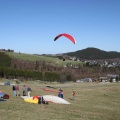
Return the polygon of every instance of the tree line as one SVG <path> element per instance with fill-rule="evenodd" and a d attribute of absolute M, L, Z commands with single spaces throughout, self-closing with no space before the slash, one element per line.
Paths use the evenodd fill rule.
<path fill-rule="evenodd" d="M 51 81 L 60 81 L 60 77 L 59 73 L 55 72 L 45 72 L 43 75 L 43 72 L 35 71 L 28 70 L 24 70 L 16 69 L 8 67 L 0 67 L 0 78 L 13 79 L 27 80 L 25 81 L 30 80 L 36 80 Z"/>

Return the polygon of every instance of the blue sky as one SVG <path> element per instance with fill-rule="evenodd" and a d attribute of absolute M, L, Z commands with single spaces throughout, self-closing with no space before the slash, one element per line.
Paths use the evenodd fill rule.
<path fill-rule="evenodd" d="M 90 47 L 94 47 L 102 50 L 109 51 L 115 51 L 120 52 L 120 0 L 0 0 L 0 49 L 12 49 L 16 52 L 26 53 L 31 54 L 53 54 L 71 52 L 84 49 Z M 66 33 L 70 34 L 75 38 L 77 42 L 75 45 L 65 37 L 61 37 L 56 41 L 54 41 L 55 36 L 61 33 Z"/>

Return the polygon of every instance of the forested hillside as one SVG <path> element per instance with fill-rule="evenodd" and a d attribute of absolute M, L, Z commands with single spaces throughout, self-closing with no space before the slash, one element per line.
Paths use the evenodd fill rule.
<path fill-rule="evenodd" d="M 86 49 L 75 51 L 77 52 L 72 52 L 66 53 L 64 54 L 71 56 L 75 56 L 82 59 L 90 59 L 88 60 L 97 59 L 111 59 L 120 58 L 120 53 L 118 52 L 113 52 L 115 51 L 111 52 L 113 51 L 109 52 L 105 51 L 95 48 L 86 48 Z"/>

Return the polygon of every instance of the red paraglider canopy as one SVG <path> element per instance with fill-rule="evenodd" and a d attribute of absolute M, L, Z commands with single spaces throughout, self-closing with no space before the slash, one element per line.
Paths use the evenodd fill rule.
<path fill-rule="evenodd" d="M 59 37 L 64 36 L 68 38 L 70 40 L 75 44 L 76 44 L 76 41 L 71 35 L 65 33 L 57 35 L 54 39 L 55 42 Z"/>
<path fill-rule="evenodd" d="M 39 99 L 39 96 L 35 96 L 34 95 L 33 100 L 36 99 L 34 98 Z"/>

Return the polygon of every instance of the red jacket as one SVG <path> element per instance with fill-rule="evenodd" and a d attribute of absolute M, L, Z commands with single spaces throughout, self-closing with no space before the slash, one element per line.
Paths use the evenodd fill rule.
<path fill-rule="evenodd" d="M 16 89 L 18 92 L 19 90 L 19 86 L 16 86 L 15 90 Z"/>

